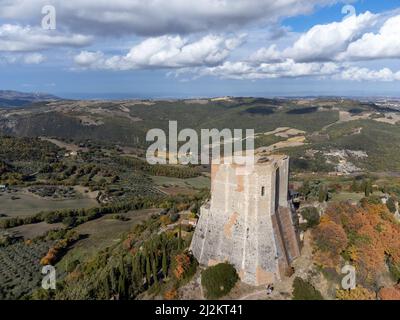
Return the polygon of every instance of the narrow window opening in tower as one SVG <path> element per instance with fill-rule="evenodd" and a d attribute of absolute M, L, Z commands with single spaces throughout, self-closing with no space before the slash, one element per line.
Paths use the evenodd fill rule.
<path fill-rule="evenodd" d="M 265 188 L 264 185 L 261 189 L 261 196 L 265 196 Z"/>
<path fill-rule="evenodd" d="M 276 213 L 279 207 L 280 191 L 280 174 L 279 167 L 276 171 L 275 189 L 275 211 Z"/>

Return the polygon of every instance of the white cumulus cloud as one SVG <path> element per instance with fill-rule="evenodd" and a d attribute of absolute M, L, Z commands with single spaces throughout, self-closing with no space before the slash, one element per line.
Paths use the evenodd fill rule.
<path fill-rule="evenodd" d="M 274 44 L 266 48 L 262 48 L 258 49 L 255 53 L 250 56 L 250 60 L 256 62 L 263 62 L 267 63 L 274 62 L 281 62 L 285 59 L 282 53 L 277 48 L 276 44 Z"/>
<path fill-rule="evenodd" d="M 246 79 L 254 80 L 258 79 L 279 78 L 283 77 L 290 78 L 316 76 L 330 76 L 336 74 L 339 70 L 339 66 L 332 62 L 322 63 L 297 63 L 293 60 L 289 59 L 285 61 L 277 63 L 268 63 L 254 64 L 247 62 L 226 62 L 220 66 L 205 68 L 199 71 L 199 75 L 210 75 L 224 78 L 241 80 Z"/>
<path fill-rule="evenodd" d="M 95 65 L 99 62 L 104 61 L 104 54 L 98 51 L 96 52 L 83 51 L 74 57 L 74 62 L 78 65 L 84 67 Z"/>
<path fill-rule="evenodd" d="M 379 70 L 371 70 L 367 68 L 354 67 L 350 67 L 342 72 L 340 76 L 343 80 L 362 81 L 382 81 L 386 82 L 395 81 L 400 81 L 400 71 L 394 72 L 388 68 L 384 68 Z"/>
<path fill-rule="evenodd" d="M 334 22 L 326 24 L 313 26 L 311 29 L 301 35 L 291 46 L 281 51 L 277 50 L 276 43 L 266 48 L 259 49 L 251 56 L 251 60 L 261 62 L 281 62 L 287 59 L 292 59 L 298 62 L 314 62 L 333 61 L 337 59 L 337 55 L 346 50 L 350 43 L 360 38 L 364 32 L 374 26 L 378 19 L 378 16 L 368 12 L 351 16 L 339 22 Z"/>
<path fill-rule="evenodd" d="M 46 59 L 46 57 L 40 53 L 11 53 L 13 54 L 7 53 L 4 53 L 0 54 L 0 64 L 18 64 L 35 65 L 43 63 Z"/>
<path fill-rule="evenodd" d="M 62 34 L 52 30 L 45 30 L 39 27 L 22 26 L 15 24 L 4 24 L 0 26 L 0 51 L 7 52 L 13 52 L 34 51 L 46 49 L 55 46 L 63 46 L 80 47 L 89 44 L 91 38 L 83 35 L 77 34 L 67 35 L 69 34 Z"/>
<path fill-rule="evenodd" d="M 345 50 L 350 43 L 362 35 L 364 31 L 371 27 L 376 23 L 378 16 L 367 11 L 366 13 L 351 16 L 339 22 L 333 22 L 328 24 L 315 26 L 305 33 L 296 41 L 292 47 L 285 50 L 283 55 L 299 61 L 324 61 L 335 60 L 337 55 Z"/>
<path fill-rule="evenodd" d="M 102 52 L 93 52 L 83 51 L 73 59 L 81 67 L 100 69 L 123 70 L 146 68 L 179 68 L 203 66 L 212 66 L 222 63 L 236 47 L 242 44 L 243 40 L 243 36 L 232 38 L 225 38 L 221 36 L 213 35 L 207 35 L 200 39 L 192 42 L 179 36 L 165 36 L 153 38 L 149 38 L 134 46 L 125 56 L 118 56 L 106 57 Z"/>
<path fill-rule="evenodd" d="M 383 59 L 388 58 L 400 58 L 400 15 L 389 18 L 383 25 L 377 33 L 365 33 L 362 37 L 349 45 L 347 49 L 341 56 L 342 59 L 355 60 Z"/>
<path fill-rule="evenodd" d="M 31 53 L 23 56 L 23 60 L 25 64 L 39 64 L 45 61 L 46 60 L 45 56 L 39 53 Z"/>
<path fill-rule="evenodd" d="M 262 23 L 276 21 L 281 18 L 310 13 L 317 6 L 329 5 L 343 1 L 337 0 L 204 0 L 153 0 L 149 1 L 137 0 L 116 0 L 112 1 L 104 0 L 54 0 L 50 1 L 46 0 L 0 0 L 0 18 L 20 20 L 30 24 L 39 23 L 41 16 L 41 8 L 45 5 L 52 4 L 57 10 L 58 24 L 64 28 L 81 32 L 100 35 L 111 34 L 133 34 L 148 36 L 157 36 L 169 34 L 185 34 L 197 32 L 212 32 L 242 27 L 247 24 Z"/>

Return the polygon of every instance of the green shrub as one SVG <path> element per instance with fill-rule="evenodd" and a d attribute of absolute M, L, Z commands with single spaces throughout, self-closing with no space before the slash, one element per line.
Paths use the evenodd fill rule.
<path fill-rule="evenodd" d="M 112 216 L 112 219 L 122 221 L 128 221 L 131 220 L 127 217 L 123 215 L 119 214 L 116 214 Z"/>
<path fill-rule="evenodd" d="M 400 264 L 395 264 L 393 260 L 391 259 L 390 258 L 387 262 L 389 270 L 390 273 L 393 280 L 397 282 L 399 282 L 400 280 Z"/>
<path fill-rule="evenodd" d="M 170 219 L 172 223 L 174 223 L 178 221 L 180 217 L 181 216 L 177 213 L 173 213 L 170 215 Z"/>
<path fill-rule="evenodd" d="M 396 211 L 396 205 L 394 200 L 391 196 L 387 201 L 386 205 L 387 207 L 391 213 L 395 213 Z"/>
<path fill-rule="evenodd" d="M 296 277 L 293 284 L 293 300 L 323 300 L 323 298 L 320 292 L 313 287 L 310 283 L 298 277 Z"/>
<path fill-rule="evenodd" d="M 77 221 L 76 217 L 65 217 L 62 222 L 65 226 L 69 227 L 73 227 L 76 226 L 76 221 Z"/>
<path fill-rule="evenodd" d="M 205 291 L 206 298 L 211 299 L 217 299 L 229 293 L 239 279 L 239 277 L 235 269 L 232 264 L 226 263 L 222 263 L 208 268 L 202 273 L 201 282 L 203 287 Z"/>
<path fill-rule="evenodd" d="M 371 196 L 370 196 L 362 198 L 360 202 L 363 207 L 367 205 L 378 205 L 382 204 L 382 202 L 379 196 L 373 195 Z"/>
<path fill-rule="evenodd" d="M 317 208 L 313 207 L 305 207 L 301 212 L 302 217 L 306 220 L 307 220 L 307 226 L 308 228 L 312 228 L 318 225 L 320 221 L 320 216 Z"/>

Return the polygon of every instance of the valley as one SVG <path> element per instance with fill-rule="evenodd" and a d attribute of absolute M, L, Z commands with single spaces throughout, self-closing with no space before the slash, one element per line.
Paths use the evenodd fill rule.
<path fill-rule="evenodd" d="M 194 128 L 199 134 L 201 129 L 255 129 L 255 146 L 257 155 L 286 154 L 290 156 L 290 190 L 296 194 L 300 230 L 304 252 L 294 266 L 294 273 L 277 285 L 274 294 L 268 295 L 263 287 L 251 287 L 239 282 L 224 299 L 293 299 L 298 294 L 294 287 L 315 288 L 326 299 L 346 298 L 337 289 L 340 269 L 332 267 L 332 261 L 340 265 L 346 261 L 366 264 L 365 273 L 371 270 L 367 262 L 355 259 L 354 252 L 364 253 L 370 247 L 354 235 L 363 231 L 339 224 L 335 214 L 349 215 L 351 205 L 380 216 L 373 221 L 396 235 L 399 228 L 400 177 L 392 173 L 400 172 L 400 156 L 396 149 L 400 144 L 400 117 L 392 107 L 369 101 L 333 98 L 292 99 L 230 98 L 223 99 L 116 101 L 86 101 L 58 100 L 0 109 L 0 258 L 7 262 L 0 271 L 3 282 L 0 292 L 2 299 L 177 299 L 187 297 L 206 298 L 199 279 L 205 267 L 199 266 L 188 250 L 200 211 L 200 207 L 210 196 L 210 167 L 206 165 L 148 165 L 145 156 L 147 147 L 146 134 L 149 129 L 158 128 L 168 131 L 168 120 L 177 120 L 179 129 Z M 386 242 L 393 254 L 389 256 L 383 248 L 379 255 L 384 261 L 376 261 L 381 271 L 382 279 L 363 280 L 359 285 L 371 295 L 380 295 L 379 286 L 394 290 L 398 276 L 397 243 Z M 35 273 L 45 262 L 54 265 L 59 272 L 58 282 L 62 288 L 55 293 L 44 291 L 38 287 L 39 278 Z M 334 256 L 326 256 L 318 239 L 322 229 L 343 236 L 341 251 Z M 21 273 L 21 282 L 11 281 L 12 261 L 21 262 L 30 251 L 35 267 L 24 266 L 31 276 Z M 368 230 L 371 241 L 380 241 L 381 234 Z M 327 216 L 340 227 L 326 222 Z"/>

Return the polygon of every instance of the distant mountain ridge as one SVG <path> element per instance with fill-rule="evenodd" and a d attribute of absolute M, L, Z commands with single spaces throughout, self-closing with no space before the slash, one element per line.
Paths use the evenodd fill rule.
<path fill-rule="evenodd" d="M 43 101 L 51 101 L 60 100 L 60 98 L 49 94 L 43 93 L 28 93 L 9 90 L 0 90 L 0 108 L 6 108 L 21 107 L 26 106 L 33 103 Z"/>

